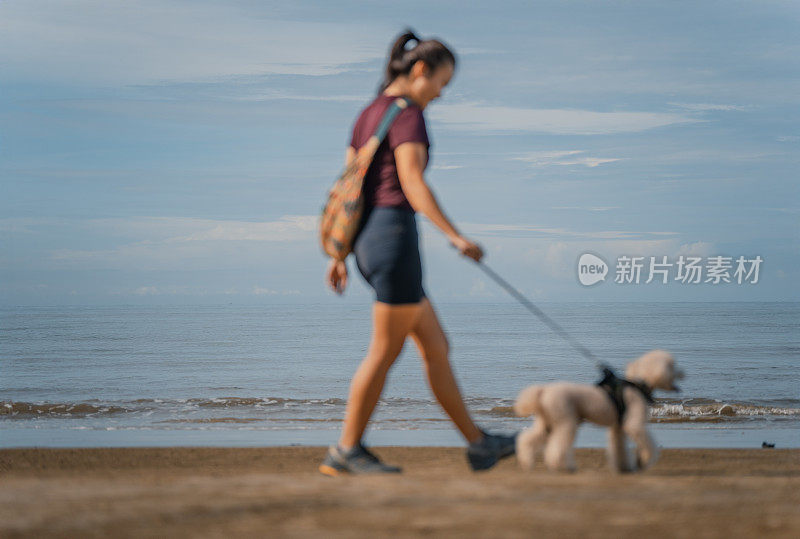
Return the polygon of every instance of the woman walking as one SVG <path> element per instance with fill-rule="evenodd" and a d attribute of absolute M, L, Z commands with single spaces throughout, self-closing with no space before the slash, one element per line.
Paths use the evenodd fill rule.
<path fill-rule="evenodd" d="M 342 432 L 337 445 L 331 447 L 319 471 L 329 475 L 345 473 L 397 473 L 400 468 L 383 463 L 360 442 L 368 421 L 381 394 L 387 374 L 409 335 L 414 340 L 423 359 L 428 381 L 437 400 L 468 443 L 467 458 L 474 470 L 488 469 L 500 459 L 514 453 L 514 437 L 488 434 L 476 426 L 466 408 L 450 365 L 448 341 L 423 286 L 415 212 L 422 213 L 443 232 L 462 254 L 478 261 L 484 256 L 480 247 L 460 234 L 444 214 L 422 175 L 427 165 L 429 144 L 423 112 L 428 104 L 439 97 L 453 75 L 456 62 L 454 54 L 442 43 L 436 39 L 420 40 L 410 30 L 396 40 L 390 51 L 384 81 L 376 98 L 363 109 L 355 124 L 346 157 L 348 163 L 374 132 L 384 113 L 397 97 L 403 96 L 411 102 L 396 118 L 378 149 L 364 180 L 365 207 L 359 231 L 352 245 L 358 270 L 375 292 L 376 300 L 373 306 L 373 333 L 367 354 L 352 379 Z M 326 283 L 339 294 L 343 293 L 347 280 L 346 262 L 332 259 L 326 273 Z"/>

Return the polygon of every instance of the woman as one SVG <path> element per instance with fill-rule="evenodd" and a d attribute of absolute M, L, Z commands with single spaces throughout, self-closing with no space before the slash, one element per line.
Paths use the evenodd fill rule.
<path fill-rule="evenodd" d="M 444 214 L 424 180 L 423 172 L 427 165 L 429 144 L 423 113 L 428 104 L 439 97 L 453 75 L 456 61 L 452 52 L 441 42 L 433 39 L 421 41 L 410 30 L 397 39 L 391 49 L 384 80 L 378 95 L 361 113 L 355 124 L 346 157 L 348 163 L 372 134 L 386 110 L 398 96 L 405 96 L 413 102 L 398 115 L 377 152 L 364 180 L 365 211 L 353 248 L 358 269 L 377 295 L 373 308 L 373 333 L 368 352 L 352 379 L 342 432 L 337 446 L 332 446 L 319 470 L 329 476 L 344 473 L 397 473 L 401 468 L 384 464 L 361 443 L 364 430 L 382 391 L 387 373 L 410 335 L 415 342 L 424 361 L 427 378 L 436 398 L 469 444 L 466 454 L 473 469 L 487 469 L 514 451 L 514 437 L 487 434 L 476 426 L 466 409 L 448 359 L 448 342 L 431 303 L 423 289 L 415 211 L 421 212 L 442 231 L 462 254 L 479 262 L 483 254 L 478 245 L 461 235 Z M 343 293 L 347 280 L 346 262 L 332 260 L 326 272 L 326 283 L 339 294 Z M 415 46 L 407 48 L 409 41 L 417 42 Z"/>

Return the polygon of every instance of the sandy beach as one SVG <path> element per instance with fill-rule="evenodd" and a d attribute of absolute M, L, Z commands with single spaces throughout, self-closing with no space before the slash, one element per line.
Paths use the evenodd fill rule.
<path fill-rule="evenodd" d="M 324 447 L 279 447 L 275 448 L 189 448 L 9 449 L 0 451 L 0 536 L 91 536 L 286 536 L 290 537 L 402 535 L 528 537 L 535 535 L 621 537 L 641 536 L 702 537 L 800 537 L 800 449 L 686 449 L 664 450 L 656 466 L 642 474 L 615 476 L 605 471 L 602 450 L 578 449 L 579 473 L 564 475 L 544 472 L 521 473 L 514 458 L 503 462 L 493 470 L 478 474 L 469 471 L 460 448 L 387 447 L 375 449 L 384 458 L 405 467 L 401 476 L 328 478 L 315 471 Z"/>

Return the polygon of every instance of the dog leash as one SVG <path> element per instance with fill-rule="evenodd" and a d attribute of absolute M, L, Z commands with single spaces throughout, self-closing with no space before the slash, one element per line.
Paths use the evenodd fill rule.
<path fill-rule="evenodd" d="M 530 311 L 541 319 L 544 323 L 568 342 L 583 356 L 594 363 L 596 367 L 605 373 L 609 372 L 613 373 L 613 370 L 608 364 L 601 361 L 587 348 L 581 344 L 568 333 L 558 324 L 511 285 L 490 268 L 483 261 L 475 261 L 478 266 L 498 284 L 508 292 L 524 306 Z"/>

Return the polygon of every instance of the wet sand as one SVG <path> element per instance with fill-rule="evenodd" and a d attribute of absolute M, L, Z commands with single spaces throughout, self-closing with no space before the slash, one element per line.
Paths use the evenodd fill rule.
<path fill-rule="evenodd" d="M 77 536 L 278 537 L 464 536 L 501 537 L 565 536 L 622 537 L 800 537 L 800 449 L 711 450 L 705 449 L 663 450 L 658 464 L 642 474 L 618 476 L 605 471 L 602 450 L 579 449 L 577 474 L 553 474 L 541 470 L 523 474 L 513 458 L 484 473 L 469 472 L 461 448 L 378 447 L 375 451 L 389 462 L 405 466 L 401 476 L 328 478 L 315 471 L 325 449 L 310 447 L 283 447 L 275 448 L 191 448 L 21 449 L 0 450 L 0 537 L 37 536 L 73 537 Z"/>

